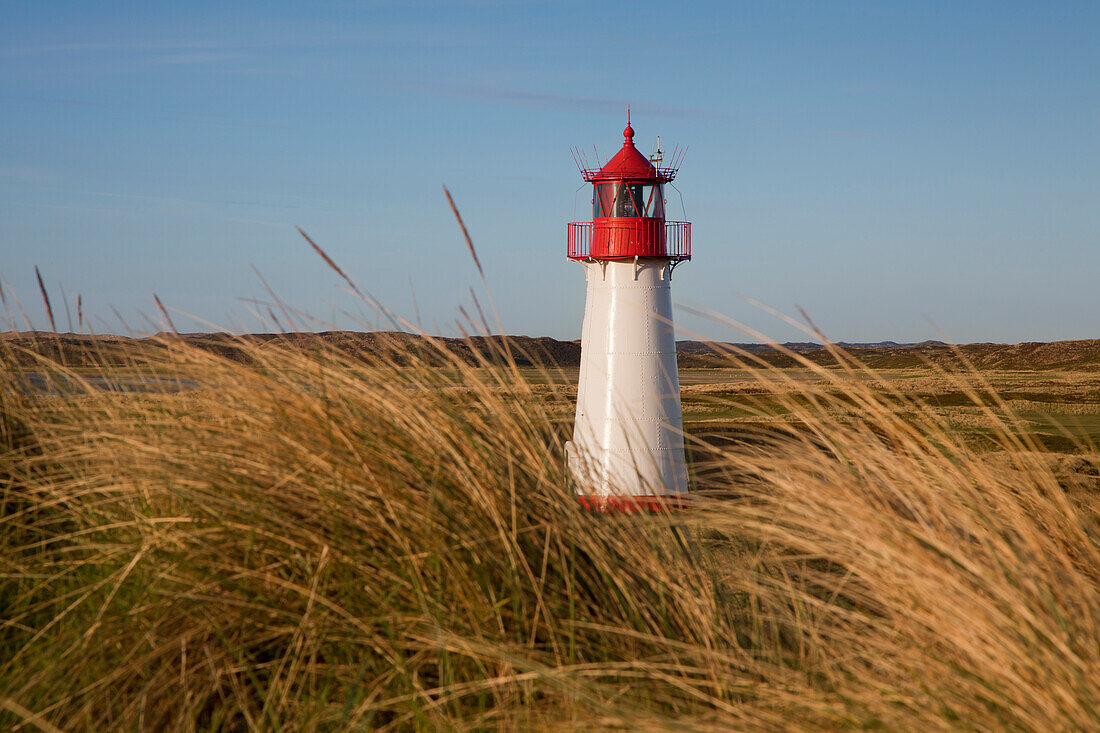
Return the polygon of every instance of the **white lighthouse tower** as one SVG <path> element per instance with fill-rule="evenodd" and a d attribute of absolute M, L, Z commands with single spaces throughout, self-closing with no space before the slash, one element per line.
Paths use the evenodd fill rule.
<path fill-rule="evenodd" d="M 582 167 L 583 178 L 593 184 L 593 220 L 568 224 L 567 257 L 583 265 L 588 286 L 581 342 L 581 362 L 573 440 L 565 446 L 580 501 L 587 508 L 600 511 L 655 511 L 679 506 L 687 496 L 687 478 L 671 299 L 671 278 L 676 265 L 691 258 L 690 223 L 665 221 L 663 186 L 675 177 L 676 167 L 660 168 L 633 146 L 634 130 L 627 121 L 622 148 L 598 171 Z"/>

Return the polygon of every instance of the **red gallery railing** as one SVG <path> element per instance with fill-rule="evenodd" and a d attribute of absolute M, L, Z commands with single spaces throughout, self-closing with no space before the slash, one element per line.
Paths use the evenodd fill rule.
<path fill-rule="evenodd" d="M 665 244 L 663 257 L 679 261 L 691 259 L 691 222 L 665 221 Z M 593 222 L 575 222 L 567 224 L 567 257 L 573 260 L 582 261 L 592 258 Z M 622 259 L 620 256 L 613 259 Z"/>
<path fill-rule="evenodd" d="M 674 221 L 665 223 L 666 243 L 666 252 L 670 258 L 682 261 L 691 259 L 691 222 L 684 222 Z"/>
<path fill-rule="evenodd" d="M 592 222 L 573 222 L 567 224 L 567 258 L 574 260 L 583 260 L 588 258 L 591 251 L 593 225 Z"/>

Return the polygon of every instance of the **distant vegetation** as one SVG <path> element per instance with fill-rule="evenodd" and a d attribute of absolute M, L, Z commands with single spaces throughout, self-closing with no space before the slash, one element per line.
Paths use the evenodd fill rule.
<path fill-rule="evenodd" d="M 1000 376 L 1010 395 L 1003 401 L 981 372 L 938 369 L 958 362 L 946 346 L 853 350 L 863 361 L 914 359 L 922 366 L 895 378 L 838 352 L 692 353 L 718 375 L 683 374 L 697 508 L 671 516 L 593 516 L 578 509 L 561 450 L 573 404 L 568 379 L 545 363 L 570 363 L 546 341 L 444 341 L 377 337 L 363 359 L 362 336 L 328 336 L 162 338 L 141 342 L 5 338 L 0 352 L 0 728 L 84 730 L 600 729 L 653 730 L 1085 730 L 1100 727 L 1100 518 L 1093 437 L 1051 423 L 1073 455 L 1052 455 L 1037 437 L 1038 393 L 1059 394 L 1070 378 L 1052 373 L 1046 385 Z M 966 347 L 962 353 L 982 366 L 1025 358 L 1092 368 L 1095 341 L 1062 347 Z M 134 381 L 167 376 L 192 386 L 178 393 L 132 393 Z"/>
<path fill-rule="evenodd" d="M 469 366 L 489 359 L 501 364 L 498 355 L 504 351 L 501 337 L 434 338 L 396 331 L 381 332 L 330 331 L 315 333 L 229 335 L 224 333 L 162 334 L 147 338 L 30 332 L 0 333 L 0 341 L 8 345 L 10 355 L 25 367 L 35 364 L 33 355 L 43 355 L 71 366 L 96 366 L 108 363 L 121 365 L 147 356 L 146 351 L 163 351 L 170 342 L 179 342 L 236 360 L 251 359 L 255 350 L 271 346 L 337 352 L 356 361 L 398 360 L 444 366 L 456 357 Z M 1100 339 L 1041 343 L 1002 344 L 982 343 L 955 346 L 936 341 L 908 344 L 881 342 L 873 344 L 837 344 L 871 368 L 893 369 L 921 367 L 931 364 L 958 369 L 1014 369 L 1100 371 Z M 730 353 L 744 354 L 776 367 L 799 367 L 803 361 L 834 367 L 835 356 L 821 343 L 803 342 L 778 345 L 697 341 L 678 341 L 678 363 L 681 368 L 728 368 Z M 515 362 L 521 366 L 578 367 L 580 362 L 580 341 L 561 341 L 546 337 L 509 336 Z"/>

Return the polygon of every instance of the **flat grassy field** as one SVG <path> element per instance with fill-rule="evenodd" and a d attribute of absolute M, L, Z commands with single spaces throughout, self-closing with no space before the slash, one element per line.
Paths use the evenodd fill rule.
<path fill-rule="evenodd" d="M 1100 440 L 1100 374 L 1095 372 L 1009 371 L 983 370 L 962 385 L 957 377 L 928 374 L 926 369 L 875 370 L 873 377 L 863 375 L 867 388 L 883 395 L 896 394 L 924 403 L 964 435 L 986 436 L 997 421 L 1013 421 L 1021 431 L 1053 450 L 1077 451 L 1089 449 Z M 745 422 L 766 423 L 771 419 L 782 419 L 787 410 L 772 397 L 761 397 L 757 381 L 750 374 L 721 370 L 685 370 L 681 377 L 684 418 L 690 431 L 702 429 L 706 426 Z M 813 383 L 821 386 L 823 378 L 806 370 L 783 370 L 794 384 Z"/>
<path fill-rule="evenodd" d="M 929 369 L 879 369 L 855 377 L 868 390 L 885 397 L 901 396 L 921 402 L 963 436 L 972 438 L 976 446 L 994 449 L 995 445 L 981 439 L 992 435 L 1000 423 L 1012 422 L 1017 431 L 1053 453 L 1088 453 L 1100 444 L 1100 371 L 1004 370 L 980 370 L 962 379 L 958 374 L 930 373 Z M 686 433 L 700 435 L 747 426 L 761 428 L 793 419 L 785 398 L 803 388 L 829 391 L 829 379 L 810 369 L 773 369 L 768 376 L 789 380 L 789 386 L 763 385 L 750 369 L 689 368 L 680 370 L 681 397 Z M 562 417 L 573 418 L 569 403 L 576 396 L 577 369 L 541 369 L 523 366 L 518 371 L 524 380 L 546 395 L 552 393 L 559 399 L 549 402 Z M 834 384 L 831 392 L 840 396 L 847 387 Z M 843 405 L 830 408 L 839 414 L 845 411 Z"/>

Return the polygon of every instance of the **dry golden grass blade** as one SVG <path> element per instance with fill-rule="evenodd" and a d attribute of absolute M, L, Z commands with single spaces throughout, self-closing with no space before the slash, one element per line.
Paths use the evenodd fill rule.
<path fill-rule="evenodd" d="M 299 233 L 310 245 L 313 249 L 324 261 L 333 270 L 340 276 L 353 292 L 363 297 L 357 286 L 317 243 L 312 240 L 299 226 L 294 227 Z"/>
<path fill-rule="evenodd" d="M 466 226 L 456 205 L 448 188 L 444 184 L 443 188 L 447 201 L 456 220 L 460 227 L 471 256 L 482 280 L 485 281 L 485 275 L 471 238 L 469 234 Z"/>
<path fill-rule="evenodd" d="M 25 723 L 29 723 L 45 733 L 63 733 L 63 730 L 51 724 L 40 716 L 24 707 L 12 699 L 4 699 L 0 701 L 0 706 L 10 711 L 22 719 Z"/>
<path fill-rule="evenodd" d="M 40 292 L 46 308 L 48 318 L 52 331 L 56 332 L 57 330 L 51 305 L 48 294 L 43 281 L 41 275 L 37 266 L 35 266 L 35 273 Z"/>
<path fill-rule="evenodd" d="M 166 309 L 155 292 L 154 291 L 153 297 L 158 310 L 165 319 L 172 332 L 178 333 L 178 331 L 174 325 L 171 318 Z"/>
<path fill-rule="evenodd" d="M 503 323 L 497 308 L 475 248 L 463 219 L 448 188 L 444 184 L 443 189 L 449 205 L 456 220 L 459 225 L 490 302 L 491 307 L 495 318 L 497 331 L 501 334 L 500 354 L 511 366 L 513 377 L 518 379 L 519 375 L 516 369 L 515 360 L 510 341 L 504 333 Z M 484 315 L 475 295 L 471 288 L 471 295 L 479 314 L 485 335 L 491 335 L 493 331 Z M 468 316 L 466 321 L 471 322 Z"/>

